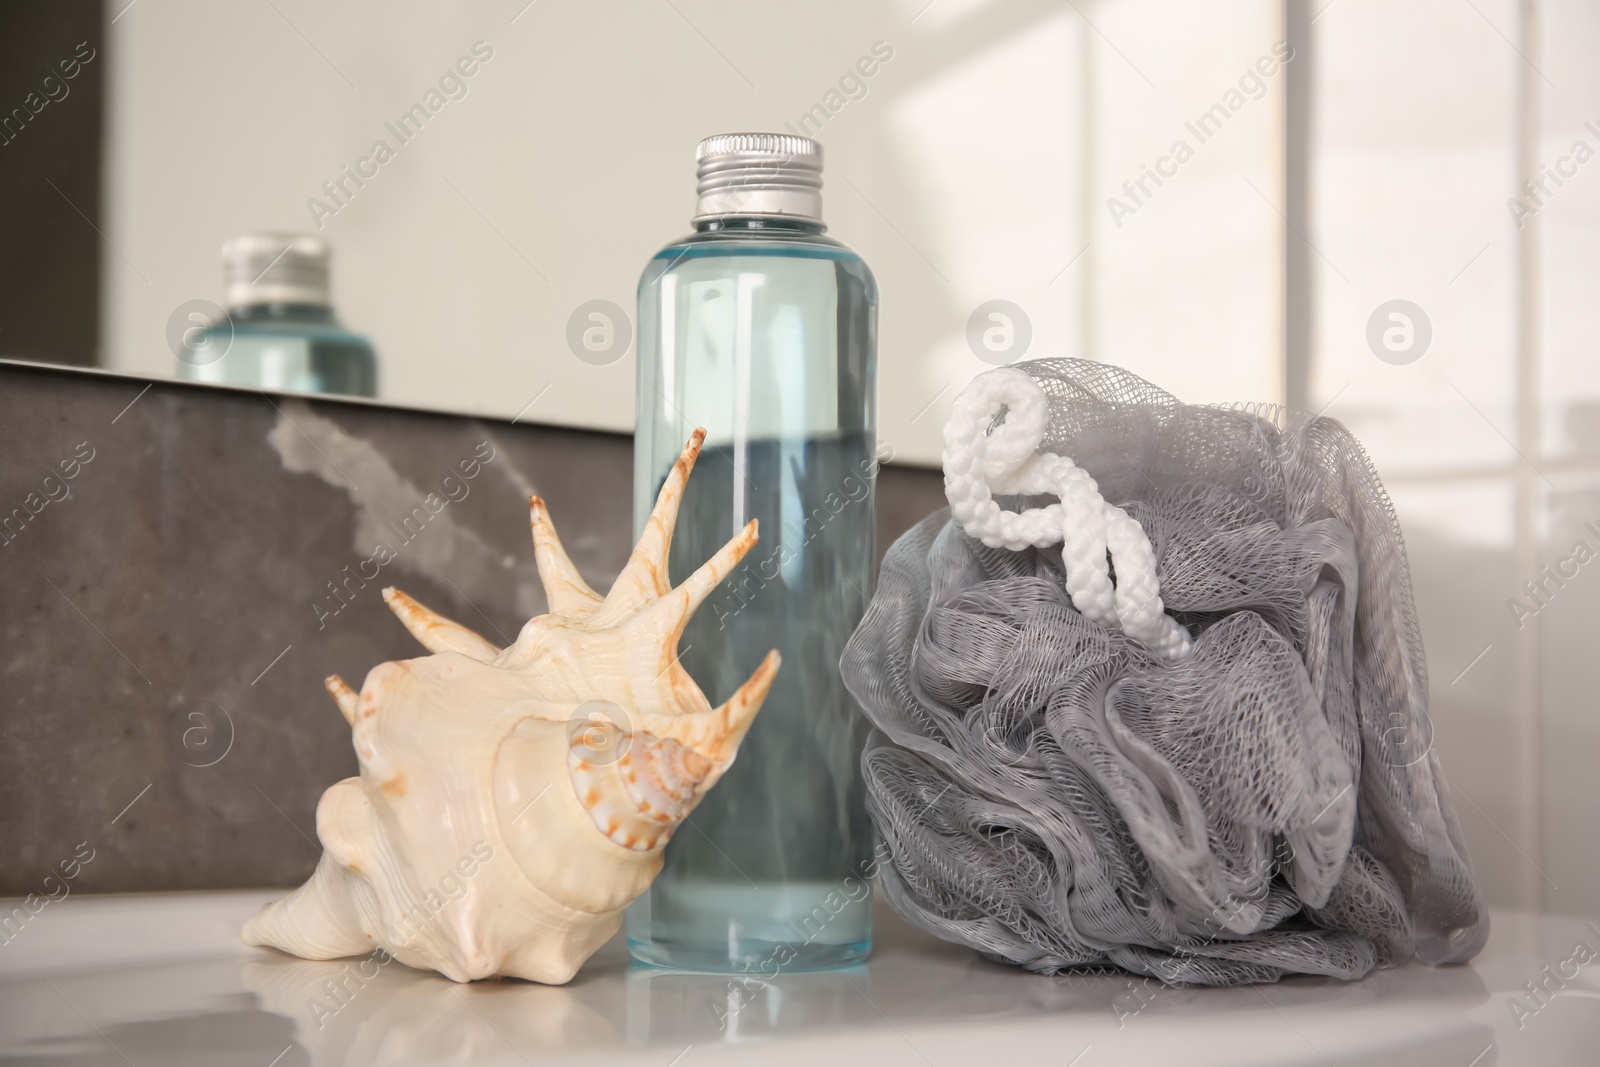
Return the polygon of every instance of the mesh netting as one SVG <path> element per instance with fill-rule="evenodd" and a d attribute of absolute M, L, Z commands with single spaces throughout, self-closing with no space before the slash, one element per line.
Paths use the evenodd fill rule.
<path fill-rule="evenodd" d="M 841 660 L 845 680 L 878 730 L 863 757 L 869 808 L 891 861 L 880 865 L 882 890 L 901 915 L 937 936 L 1038 972 L 1112 965 L 1173 983 L 1234 984 L 1304 973 L 1350 978 L 1417 956 L 1430 964 L 1467 960 L 1484 945 L 1488 922 L 1430 736 L 1426 672 L 1400 527 L 1361 445 L 1334 419 L 1290 421 L 1276 409 L 1191 407 L 1121 369 L 1074 359 L 1019 364 L 1050 398 L 1044 451 L 1069 457 L 1144 528 L 1154 550 L 1161 601 L 1195 638 L 1189 658 L 1166 663 L 1129 636 L 1080 616 L 1065 590 L 1061 548 L 987 548 L 938 511 L 900 538 L 886 555 L 874 600 Z M 1010 499 L 1012 509 L 1047 502 Z"/>

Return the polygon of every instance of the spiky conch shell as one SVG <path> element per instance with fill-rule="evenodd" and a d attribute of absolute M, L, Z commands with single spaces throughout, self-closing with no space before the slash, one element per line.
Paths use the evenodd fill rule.
<path fill-rule="evenodd" d="M 729 700 L 715 709 L 678 662 L 678 641 L 692 613 L 758 540 L 754 520 L 676 589 L 667 582 L 667 557 L 679 503 L 705 433 L 697 429 L 668 476 L 632 556 L 604 599 L 588 587 L 564 551 L 541 499 L 529 499 L 533 542 L 550 613 L 531 619 L 505 650 L 389 588 L 384 600 L 432 656 L 381 664 L 368 674 L 359 695 L 335 675 L 326 686 L 351 726 L 361 774 L 329 787 L 317 807 L 317 830 L 325 851 L 309 882 L 249 919 L 242 940 L 315 960 L 385 951 L 400 961 L 460 981 L 506 976 L 563 984 L 620 925 L 622 911 L 658 874 L 670 833 L 728 768 L 779 667 L 775 649 Z M 621 711 L 589 721 L 574 713 L 585 706 Z"/>

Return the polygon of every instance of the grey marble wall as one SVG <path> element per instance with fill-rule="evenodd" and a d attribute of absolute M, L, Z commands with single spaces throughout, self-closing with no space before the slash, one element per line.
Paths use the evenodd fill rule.
<path fill-rule="evenodd" d="M 376 663 L 420 651 L 381 601 L 380 588 L 391 584 L 495 640 L 508 642 L 528 617 L 544 610 L 527 530 L 526 498 L 535 491 L 546 498 L 569 551 L 591 584 L 607 587 L 631 549 L 631 444 L 624 436 L 0 363 L 0 896 L 52 891 L 46 876 L 71 868 L 73 891 L 97 892 L 291 884 L 308 875 L 318 857 L 313 810 L 324 787 L 356 771 L 348 729 L 321 684 L 331 672 L 356 682 Z M 943 500 L 938 472 L 886 466 L 879 480 L 879 550 Z"/>

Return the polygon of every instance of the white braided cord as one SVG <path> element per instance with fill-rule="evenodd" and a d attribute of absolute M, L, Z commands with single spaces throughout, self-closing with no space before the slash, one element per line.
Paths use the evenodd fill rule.
<path fill-rule="evenodd" d="M 956 399 L 944 428 L 943 463 L 946 493 L 954 520 L 971 536 L 990 546 L 1017 550 L 1061 544 L 1066 589 L 1079 613 L 1102 626 L 1121 630 L 1165 662 L 1186 659 L 1193 650 L 1188 630 L 1163 612 L 1151 543 L 1138 522 L 1121 509 L 1104 501 L 1093 478 L 1069 458 L 1038 450 L 1048 425 L 1049 398 L 1029 374 L 1012 368 L 999 368 L 976 376 Z M 993 498 L 997 495 L 1055 495 L 1061 503 L 1017 512 L 1003 510 Z M 1113 585 L 1107 558 L 1108 551 L 1118 579 Z M 1003 408 L 1004 421 L 993 425 Z"/>

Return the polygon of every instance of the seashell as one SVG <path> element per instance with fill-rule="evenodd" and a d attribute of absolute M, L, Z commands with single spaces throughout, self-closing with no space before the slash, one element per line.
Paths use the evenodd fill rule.
<path fill-rule="evenodd" d="M 433 969 L 456 981 L 507 976 L 564 984 L 620 924 L 622 911 L 658 874 L 670 834 L 730 765 L 779 668 L 775 649 L 735 694 L 715 709 L 679 663 L 676 648 L 689 617 L 758 540 L 754 520 L 676 589 L 667 582 L 667 554 L 682 493 L 705 434 L 696 430 L 668 476 L 637 546 L 606 597 L 591 591 L 564 551 L 541 499 L 529 500 L 533 543 L 550 613 L 531 619 L 505 650 L 394 590 L 384 590 L 385 602 L 432 655 L 376 666 L 358 693 L 334 675 L 326 686 L 351 727 L 361 774 L 330 786 L 317 807 L 317 831 L 325 851 L 310 881 L 249 919 L 242 940 L 315 960 L 384 951 L 412 967 Z"/>

